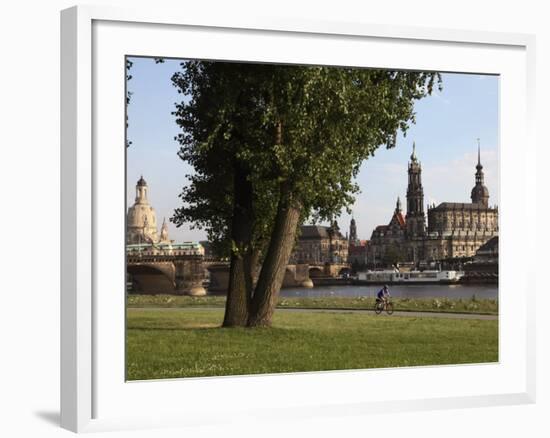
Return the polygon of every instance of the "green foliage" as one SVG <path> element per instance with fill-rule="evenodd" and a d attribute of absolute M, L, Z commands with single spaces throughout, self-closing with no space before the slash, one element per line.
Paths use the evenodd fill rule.
<path fill-rule="evenodd" d="M 175 118 L 182 131 L 177 137 L 181 146 L 179 156 L 193 166 L 195 174 L 187 176 L 189 182 L 180 195 L 183 206 L 177 209 L 171 220 L 179 226 L 188 221 L 208 231 L 209 239 L 231 249 L 229 241 L 232 213 L 232 182 L 236 169 L 245 173 L 254 190 L 254 206 L 251 214 L 254 219 L 253 241 L 261 248 L 269 238 L 277 204 L 282 197 L 292 199 L 302 207 L 302 219 L 326 220 L 338 215 L 343 208 L 349 208 L 359 188 L 354 181 L 362 162 L 374 153 L 379 146 L 394 147 L 397 131 L 406 132 L 410 123 L 414 122 L 414 101 L 428 95 L 439 82 L 439 75 L 432 72 L 409 72 L 367 69 L 192 61 L 187 61 L 172 78 L 173 84 L 185 99 L 176 105 Z"/>
<path fill-rule="evenodd" d="M 131 100 L 132 92 L 128 90 L 128 81 L 132 80 L 132 76 L 130 73 L 131 67 L 132 69 L 133 62 L 128 59 L 126 59 L 126 112 Z M 127 139 L 126 140 L 126 147 L 128 147 L 133 143 Z M 126 113 L 126 128 L 128 128 L 128 117 Z"/>
<path fill-rule="evenodd" d="M 171 220 L 178 226 L 191 221 L 195 227 L 206 229 L 209 239 L 217 248 L 218 253 L 228 255 L 231 249 L 235 249 L 235 243 L 230 240 L 231 220 L 233 216 L 233 182 L 236 172 L 244 173 L 250 180 L 253 161 L 250 151 L 267 142 L 267 128 L 261 121 L 264 116 L 264 107 L 258 99 L 258 85 L 253 70 L 246 68 L 247 64 L 190 61 L 182 64 L 183 69 L 172 77 L 173 85 L 188 99 L 176 105 L 176 121 L 183 130 L 176 138 L 181 145 L 179 156 L 193 166 L 194 173 L 187 176 L 189 184 L 184 187 L 180 196 L 183 205 L 176 210 Z M 271 222 L 275 208 L 272 200 L 274 185 L 269 179 L 256 182 L 253 195 L 255 211 L 249 212 L 254 218 L 253 242 L 263 242 L 269 235 Z"/>
<path fill-rule="evenodd" d="M 406 260 L 403 250 L 402 251 L 398 245 L 391 245 L 386 248 L 384 255 L 382 259 L 383 264 L 389 267 L 394 266 L 398 263 Z"/>
<path fill-rule="evenodd" d="M 498 321 L 457 319 L 402 317 L 366 314 L 303 312 L 279 312 L 275 315 L 273 327 L 252 329 L 238 328 L 220 328 L 224 311 L 193 309 L 164 311 L 129 309 L 127 320 L 127 374 L 129 380 L 209 376 L 352 369 L 494 362 L 498 361 Z"/>

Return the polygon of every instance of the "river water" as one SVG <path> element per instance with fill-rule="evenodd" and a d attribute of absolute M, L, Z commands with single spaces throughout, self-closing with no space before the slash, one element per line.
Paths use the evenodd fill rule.
<path fill-rule="evenodd" d="M 498 299 L 498 285 L 395 285 L 389 287 L 391 297 L 399 298 L 454 298 L 471 299 L 475 294 L 476 298 Z M 369 297 L 374 297 L 381 288 L 381 285 L 369 286 L 345 285 L 347 286 L 321 286 L 310 289 L 304 288 L 290 288 L 282 289 L 280 293 L 280 297 L 325 297 L 329 296 L 358 297 L 362 296 Z"/>

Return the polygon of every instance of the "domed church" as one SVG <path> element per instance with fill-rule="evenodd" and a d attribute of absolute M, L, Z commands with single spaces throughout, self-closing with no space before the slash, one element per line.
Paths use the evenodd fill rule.
<path fill-rule="evenodd" d="M 157 227 L 156 214 L 152 206 L 150 205 L 147 197 L 148 193 L 148 186 L 142 175 L 136 185 L 136 195 L 134 204 L 128 209 L 127 220 L 127 244 L 155 243 L 159 241 L 157 233 Z"/>

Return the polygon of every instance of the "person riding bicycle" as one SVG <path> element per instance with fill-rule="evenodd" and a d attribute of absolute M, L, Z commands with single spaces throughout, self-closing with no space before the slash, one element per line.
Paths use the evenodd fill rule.
<path fill-rule="evenodd" d="M 387 303 L 390 296 L 389 290 L 387 285 L 384 285 L 382 289 L 377 293 L 377 302 L 383 302 L 384 304 Z"/>

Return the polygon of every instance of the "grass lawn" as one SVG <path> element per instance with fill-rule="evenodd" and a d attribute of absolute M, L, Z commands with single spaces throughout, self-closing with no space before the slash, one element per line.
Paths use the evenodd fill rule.
<path fill-rule="evenodd" d="M 308 371 L 354 369 L 427 365 L 498 362 L 498 320 L 422 318 L 349 313 L 293 312 L 276 312 L 273 328 L 243 329 L 231 329 L 219 328 L 223 317 L 223 310 L 191 310 L 181 309 L 159 310 L 129 308 L 127 322 L 127 368 L 128 380 Z"/>
<path fill-rule="evenodd" d="M 498 314 L 498 299 L 481 299 L 472 297 L 467 299 L 431 298 L 392 298 L 396 310 L 424 311 L 489 314 Z M 128 307 L 162 307 L 175 308 L 198 307 L 225 307 L 225 296 L 212 296 L 198 297 L 167 295 L 142 295 L 128 294 Z M 326 308 L 349 309 L 373 309 L 375 298 L 367 297 L 336 297 L 302 298 L 279 298 L 277 306 L 281 308 Z"/>

